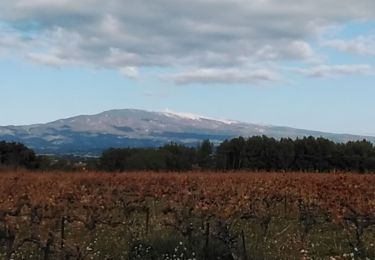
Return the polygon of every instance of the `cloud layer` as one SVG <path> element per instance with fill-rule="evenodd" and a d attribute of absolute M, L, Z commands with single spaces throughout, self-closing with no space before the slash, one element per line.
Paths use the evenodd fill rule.
<path fill-rule="evenodd" d="M 327 41 L 322 45 L 334 48 L 340 51 L 346 52 L 354 54 L 375 56 L 375 35 L 370 35 L 366 37 L 364 36 L 360 36 L 353 39 L 336 39 Z"/>
<path fill-rule="evenodd" d="M 318 37 L 327 27 L 340 24 L 357 19 L 375 19 L 375 0 L 344 0 L 340 1 L 322 0 L 311 1 L 283 0 L 194 0 L 190 1 L 170 0 L 137 1 L 123 0 L 16 0 L 0 2 L 0 55 L 13 52 L 33 62 L 54 66 L 76 65 L 103 68 L 116 69 L 128 77 L 135 78 L 139 76 L 138 67 L 157 67 L 172 68 L 181 72 L 169 76 L 178 84 L 184 84 L 196 82 L 251 83 L 275 80 L 275 74 L 267 64 L 277 62 L 290 61 L 309 62 L 315 59 L 317 55 L 310 42 Z M 366 54 L 365 41 L 361 39 L 357 39 L 352 42 L 342 42 L 338 40 L 326 43 L 329 47 Z M 249 67 L 257 67 L 249 72 Z"/>
<path fill-rule="evenodd" d="M 166 77 L 171 80 L 176 84 L 204 83 L 205 84 L 242 84 L 246 83 L 261 84 L 272 81 L 276 81 L 279 77 L 272 71 L 264 69 L 247 70 L 229 69 L 195 69 L 197 70 L 192 70 L 181 73 L 177 73 Z"/>
<path fill-rule="evenodd" d="M 375 71 L 373 67 L 369 65 L 365 64 L 349 64 L 347 65 L 326 65 L 314 66 L 307 69 L 297 69 L 296 71 L 304 74 L 309 77 L 318 78 L 331 78 L 340 76 L 361 75 L 375 75 Z"/>

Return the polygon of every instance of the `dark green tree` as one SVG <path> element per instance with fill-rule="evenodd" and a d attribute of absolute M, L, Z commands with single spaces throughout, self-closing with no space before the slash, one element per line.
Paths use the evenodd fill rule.
<path fill-rule="evenodd" d="M 19 168 L 34 169 L 38 167 L 38 163 L 37 158 L 33 150 L 29 149 L 25 145 L 18 143 L 11 142 L 11 143 L 6 142 L 2 141 L 0 144 L 0 166 L 5 168 L 9 167 L 14 168 Z"/>
<path fill-rule="evenodd" d="M 201 169 L 211 169 L 215 167 L 213 158 L 214 154 L 214 145 L 207 139 L 198 144 L 197 148 L 196 157 L 196 161 L 198 165 Z"/>

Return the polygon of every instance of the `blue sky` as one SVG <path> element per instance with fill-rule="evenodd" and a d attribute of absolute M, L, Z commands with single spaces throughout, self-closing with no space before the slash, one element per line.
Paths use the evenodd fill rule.
<path fill-rule="evenodd" d="M 313 3 L 302 3 L 296 0 L 260 0 L 244 1 L 240 0 L 192 1 L 188 5 L 184 2 L 168 0 L 142 1 L 130 1 L 110 0 L 105 2 L 97 0 L 14 0 L 0 2 L 0 125 L 41 123 L 81 114 L 93 114 L 112 109 L 133 108 L 160 111 L 186 112 L 212 117 L 333 132 L 375 135 L 375 10 L 375 3 L 371 1 L 357 1 L 345 0 L 341 2 L 318 0 Z"/>

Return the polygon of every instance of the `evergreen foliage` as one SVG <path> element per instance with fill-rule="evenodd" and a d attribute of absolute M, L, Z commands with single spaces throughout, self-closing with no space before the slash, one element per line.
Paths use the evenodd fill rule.
<path fill-rule="evenodd" d="M 10 143 L 2 141 L 0 143 L 0 168 L 16 168 L 20 167 L 21 168 L 34 169 L 38 167 L 38 163 L 36 155 L 33 151 L 22 144 L 14 142 Z"/>
<path fill-rule="evenodd" d="M 156 149 L 148 148 L 138 149 L 130 148 L 105 150 L 100 159 L 101 169 L 111 171 L 142 170 L 160 170 L 181 171 L 194 169 L 238 170 L 265 171 L 288 171 L 329 172 L 342 171 L 365 172 L 375 171 L 375 148 L 373 144 L 365 140 L 345 143 L 336 143 L 324 138 L 305 137 L 301 139 L 293 140 L 289 138 L 276 139 L 263 136 L 255 136 L 246 139 L 242 137 L 226 140 L 216 147 L 208 140 L 203 141 L 195 149 L 172 143 Z"/>
<path fill-rule="evenodd" d="M 348 171 L 363 173 L 368 172 L 375 172 L 375 146 L 366 140 L 343 143 L 336 143 L 324 138 L 306 137 L 294 140 L 289 138 L 276 139 L 264 136 L 254 136 L 247 139 L 240 137 L 224 141 L 216 146 L 208 140 L 204 140 L 195 147 L 190 147 L 175 143 L 171 143 L 158 148 L 112 148 L 105 150 L 99 158 L 86 158 L 70 156 L 63 157 L 41 156 L 36 156 L 32 150 L 19 143 L 0 142 L 0 168 L 21 168 L 47 170 L 57 170 L 74 171 L 88 170 L 121 171 L 136 171 L 140 170 L 155 171 L 221 170 L 233 171 L 238 170 L 261 171 L 278 171 L 325 172 Z"/>

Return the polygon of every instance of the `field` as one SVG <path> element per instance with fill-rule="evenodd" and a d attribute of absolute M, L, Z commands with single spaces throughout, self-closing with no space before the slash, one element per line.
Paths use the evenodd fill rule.
<path fill-rule="evenodd" d="M 375 259 L 375 175 L 351 174 L 251 173 L 244 172 L 238 173 L 125 173 L 121 174 L 95 173 L 76 174 L 70 173 L 51 173 L 9 172 L 0 174 L 0 259 L 194 259 Z"/>

